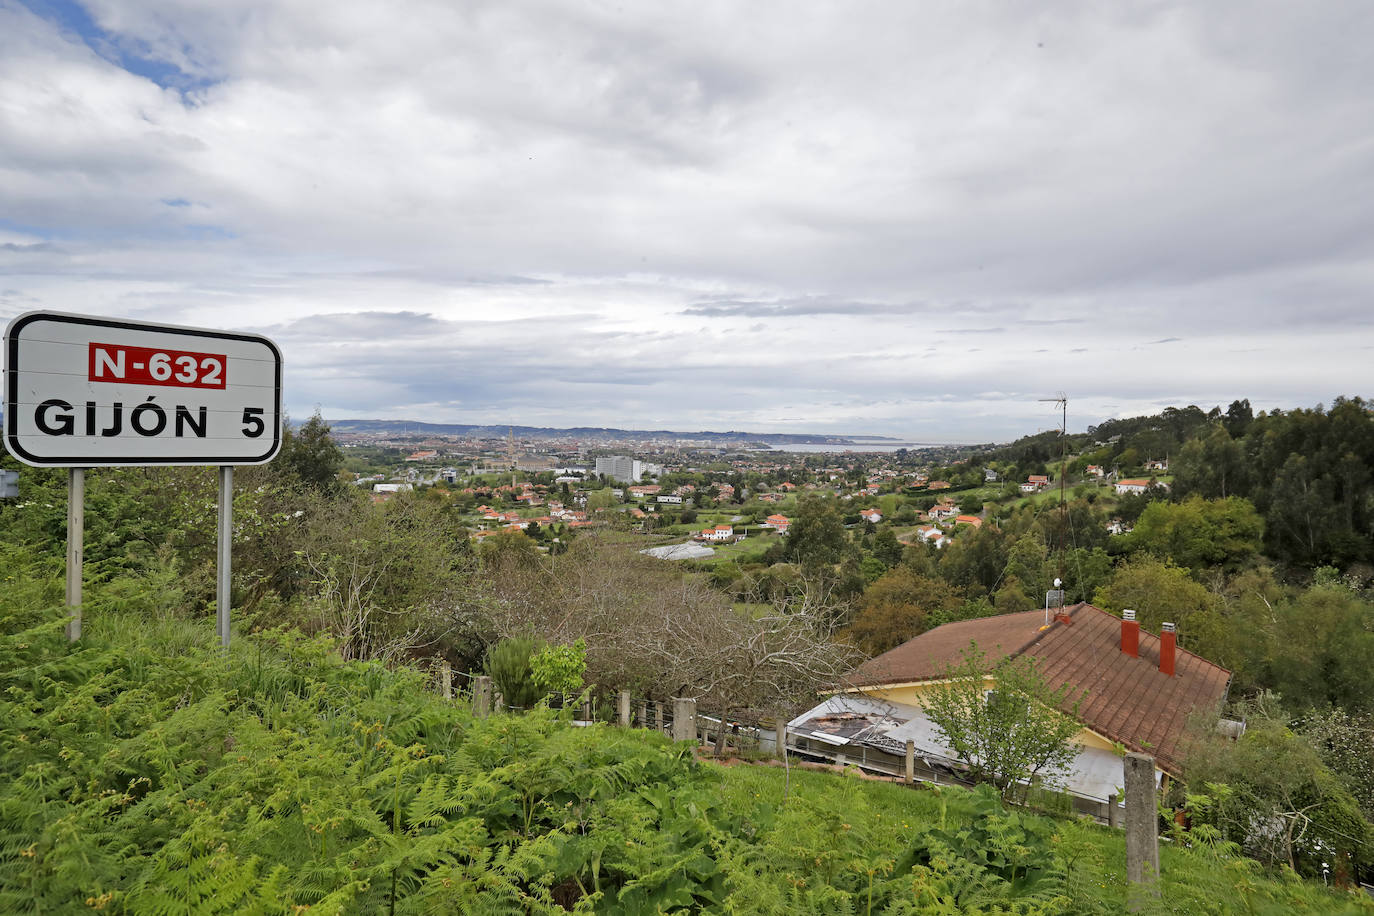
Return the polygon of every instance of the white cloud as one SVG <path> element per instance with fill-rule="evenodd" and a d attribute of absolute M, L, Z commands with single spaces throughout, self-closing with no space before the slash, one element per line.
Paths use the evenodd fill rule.
<path fill-rule="evenodd" d="M 1040 426 L 1036 396 L 1065 389 L 1080 425 L 1174 399 L 1209 405 L 1245 396 L 1289 407 L 1362 392 L 1373 259 L 1373 59 L 1361 45 L 1374 17 L 1365 3 L 1000 5 L 780 4 L 342 3 L 164 2 L 97 1 L 88 6 L 97 30 L 55 24 L 17 5 L 0 7 L 0 316 L 42 306 L 192 324 L 281 329 L 292 409 L 445 420 L 889 432 L 929 439 L 1008 437 Z M 1309 372 L 1275 373 L 1298 358 L 1315 361 Z"/>

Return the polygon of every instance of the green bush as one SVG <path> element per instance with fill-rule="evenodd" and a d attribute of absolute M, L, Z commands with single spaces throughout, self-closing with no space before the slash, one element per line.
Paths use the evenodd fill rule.
<path fill-rule="evenodd" d="M 502 640 L 489 650 L 486 659 L 485 670 L 491 678 L 495 689 L 501 693 L 505 705 L 518 709 L 530 709 L 545 695 L 534 678 L 530 660 L 542 647 L 542 642 L 528 637 L 515 637 Z"/>

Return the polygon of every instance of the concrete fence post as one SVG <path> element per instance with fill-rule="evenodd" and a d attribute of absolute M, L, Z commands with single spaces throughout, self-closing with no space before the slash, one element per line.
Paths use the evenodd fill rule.
<path fill-rule="evenodd" d="M 696 700 L 689 698 L 673 698 L 673 714 L 672 737 L 674 741 L 695 741 L 697 734 L 696 707 Z"/>
<path fill-rule="evenodd" d="M 620 728 L 629 728 L 631 724 L 631 700 L 630 691 L 626 690 L 620 690 L 618 697 L 618 716 Z"/>
<path fill-rule="evenodd" d="M 495 713 L 503 713 L 506 709 L 504 694 L 499 691 L 494 691 L 493 694 L 492 708 Z"/>
<path fill-rule="evenodd" d="M 1107 822 L 1109 827 L 1115 828 L 1120 826 L 1119 796 L 1114 792 L 1109 794 L 1107 801 Z"/>
<path fill-rule="evenodd" d="M 1133 752 L 1127 754 L 1123 761 L 1125 795 L 1126 867 L 1129 886 L 1127 902 L 1129 911 L 1138 911 L 1146 906 L 1148 899 L 1159 896 L 1159 884 L 1158 813 L 1156 803 L 1155 761 L 1153 757 Z"/>
<path fill-rule="evenodd" d="M 581 705 L 581 711 L 582 721 L 592 721 L 593 700 L 591 688 L 588 688 L 587 692 L 584 694 Z"/>
<path fill-rule="evenodd" d="M 658 701 L 653 701 L 651 705 L 652 707 L 652 718 L 654 722 L 654 727 L 662 731 L 665 723 L 663 711 L 663 704 Z"/>
<path fill-rule="evenodd" d="M 648 703 L 642 701 L 638 707 L 638 719 L 639 727 L 644 728 L 649 728 L 648 713 Z"/>
<path fill-rule="evenodd" d="M 775 747 L 776 755 L 781 759 L 785 759 L 786 755 L 787 727 L 787 720 L 780 718 L 775 725 Z"/>
<path fill-rule="evenodd" d="M 491 714 L 492 691 L 492 682 L 490 676 L 481 675 L 474 678 L 473 687 L 473 712 L 479 718 L 486 718 Z"/>
<path fill-rule="evenodd" d="M 905 783 L 908 785 L 913 785 L 915 781 L 915 771 L 914 767 L 915 751 L 914 740 L 907 740 L 905 743 Z"/>
<path fill-rule="evenodd" d="M 452 669 L 449 661 L 444 661 L 441 666 L 440 674 L 441 688 L 442 694 L 445 700 L 452 700 L 453 696 L 452 683 Z"/>

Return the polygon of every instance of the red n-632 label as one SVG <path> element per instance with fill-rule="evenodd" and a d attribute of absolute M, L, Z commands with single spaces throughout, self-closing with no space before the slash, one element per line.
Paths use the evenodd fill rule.
<path fill-rule="evenodd" d="M 89 345 L 88 368 L 88 381 L 212 389 L 226 389 L 227 361 L 226 355 L 93 342 Z"/>

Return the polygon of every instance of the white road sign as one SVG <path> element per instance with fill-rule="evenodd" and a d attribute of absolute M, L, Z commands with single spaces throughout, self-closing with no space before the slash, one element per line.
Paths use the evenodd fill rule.
<path fill-rule="evenodd" d="M 5 334 L 4 442 L 9 452 L 21 461 L 35 466 L 182 465 L 227 465 L 265 463 L 277 453 L 281 439 L 281 355 L 273 341 L 261 336 L 47 312 L 30 312 L 12 320 Z"/>

